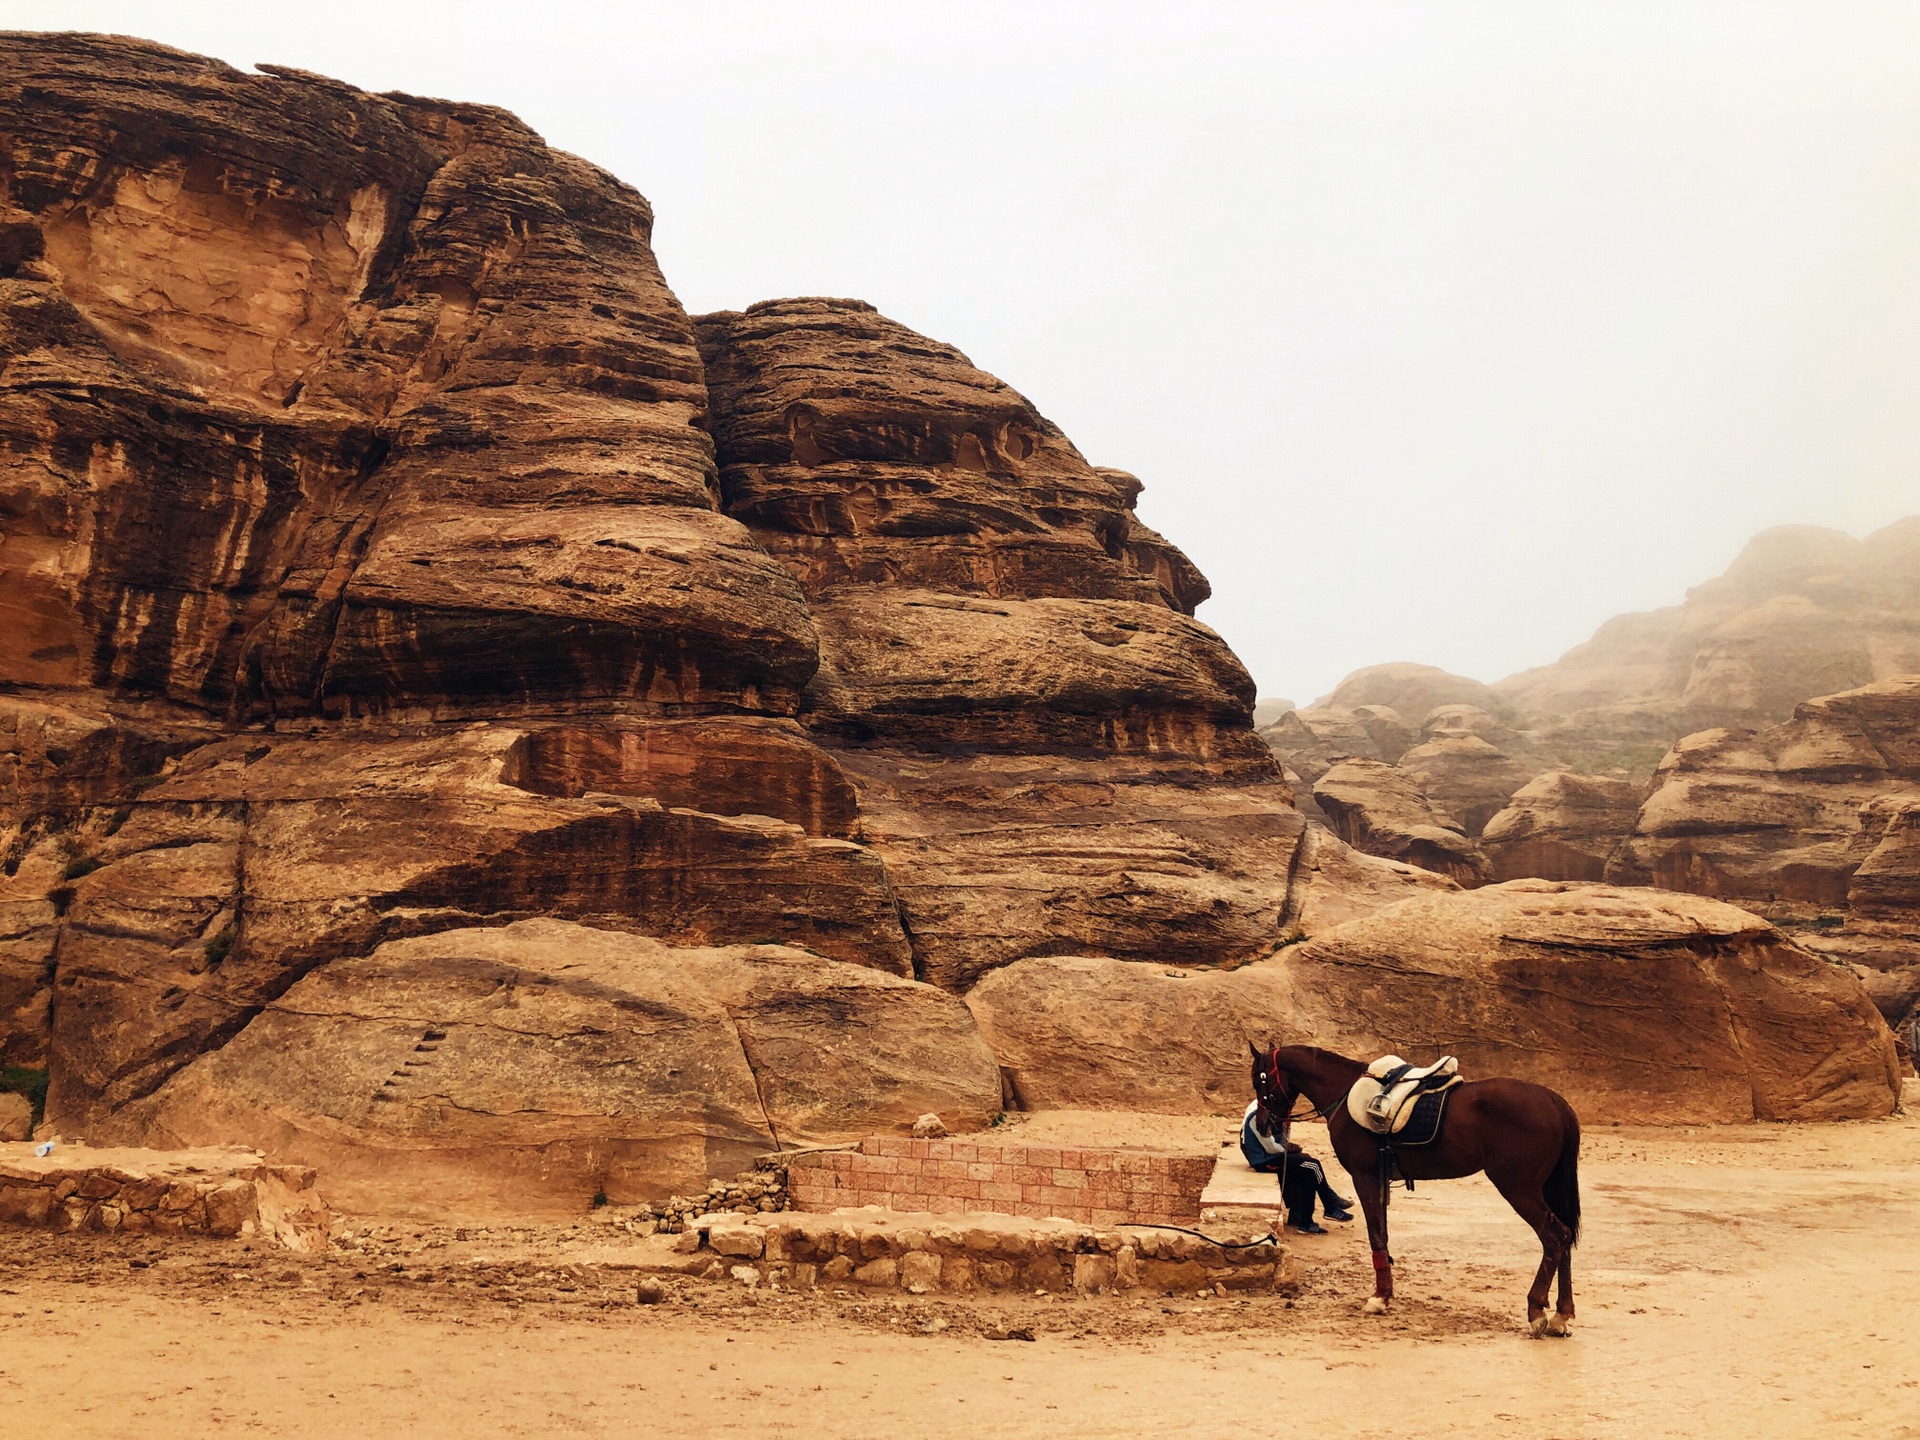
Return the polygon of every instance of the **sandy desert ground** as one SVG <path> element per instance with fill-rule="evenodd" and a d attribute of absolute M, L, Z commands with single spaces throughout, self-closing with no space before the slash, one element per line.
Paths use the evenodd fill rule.
<path fill-rule="evenodd" d="M 1530 1341 L 1519 1326 L 1531 1238 L 1482 1180 L 1424 1186 L 1393 1201 L 1401 1302 L 1386 1320 L 1364 1318 L 1365 1241 L 1352 1230 L 1295 1241 L 1309 1276 L 1296 1299 L 1010 1299 L 747 1295 L 737 1287 L 676 1280 L 665 1304 L 641 1308 L 603 1225 L 512 1231 L 373 1227 L 363 1247 L 309 1260 L 211 1242 L 183 1245 L 0 1231 L 0 1411 L 45 1435 L 175 1437 L 262 1432 L 303 1436 L 591 1436 L 1028 1437 L 1419 1434 L 1552 1437 L 1920 1436 L 1920 1116 L 1838 1125 L 1589 1131 L 1583 1167 L 1588 1229 L 1576 1265 L 1580 1327 L 1569 1341 Z M 1030 1121 L 1034 1135 L 1217 1143 L 1221 1122 L 1046 1115 Z M 986 1339 L 995 1330 L 1025 1327 L 1034 1341 Z"/>

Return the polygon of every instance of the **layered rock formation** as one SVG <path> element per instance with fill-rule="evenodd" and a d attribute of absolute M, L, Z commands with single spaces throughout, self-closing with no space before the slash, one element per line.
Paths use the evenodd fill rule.
<path fill-rule="evenodd" d="M 1605 878 L 1608 861 L 1635 825 L 1641 799 L 1641 787 L 1627 781 L 1552 770 L 1529 781 L 1513 794 L 1507 806 L 1489 821 L 1479 841 L 1496 881 L 1533 877 L 1552 880 L 1598 882 Z"/>
<path fill-rule="evenodd" d="M 559 1199 L 670 1189 L 775 1140 L 851 1135 L 932 1109 L 977 1124 L 991 1101 L 971 1020 L 944 994 L 1013 959 L 1083 949 L 1185 965 L 1230 964 L 1442 881 L 1309 835 L 1250 719 L 1252 683 L 1220 638 L 1191 617 L 1207 582 L 1134 514 L 1137 479 L 1090 465 L 1028 401 L 960 356 L 853 301 L 784 301 L 690 321 L 658 272 L 645 199 L 491 108 L 366 93 L 294 71 L 253 74 L 137 42 L 35 34 L 0 51 L 0 652 L 0 1044 L 7 1064 L 50 1065 L 49 1122 L 104 1138 L 264 1142 L 415 1193 Z M 944 1063 L 846 1068 L 845 1024 L 877 1038 L 895 1023 L 952 1051 Z M 695 1104 L 689 1068 L 643 1059 L 681 1043 L 709 1058 L 714 1103 Z M 524 1027 L 496 1022 L 500 995 L 539 994 Z"/>
<path fill-rule="evenodd" d="M 1140 964 L 1085 959 L 1021 961 L 984 980 L 967 999 L 1019 1091 L 1063 1106 L 1124 1107 L 1141 1103 L 1136 1071 L 1153 1055 L 1148 1104 L 1233 1114 L 1245 1102 L 1246 1042 L 1315 1044 L 1357 1057 L 1392 1052 L 1420 1060 L 1455 1053 L 1469 1076 L 1512 1075 L 1558 1088 L 1589 1123 L 1707 1123 L 1753 1119 L 1834 1119 L 1887 1115 L 1900 1094 L 1892 1037 L 1855 979 L 1744 909 L 1696 897 L 1525 880 L 1411 899 L 1240 969 L 1208 977 L 1175 978 Z"/>
<path fill-rule="evenodd" d="M 1355 759 L 1334 764 L 1313 786 L 1313 796 L 1332 830 L 1345 842 L 1366 853 L 1384 856 L 1444 875 L 1466 887 L 1486 883 L 1491 874 L 1484 858 L 1456 820 L 1434 805 L 1420 777 L 1382 761 Z"/>
<path fill-rule="evenodd" d="M 1860 967 L 1891 1020 L 1909 1013 L 1920 994 L 1920 741 L 1920 677 L 1910 676 L 1806 702 L 1785 723 L 1755 732 L 1717 729 L 1690 736 L 1667 755 L 1637 823 L 1608 866 L 1609 879 L 1722 897 L 1779 921 L 1810 927 L 1809 945 Z"/>
<path fill-rule="evenodd" d="M 847 1138 L 934 1111 L 955 1128 L 983 1123 L 1002 1097 L 994 1044 L 1038 1076 L 999 979 L 1080 954 L 1111 975 L 1197 971 L 1188 994 L 1247 984 L 1274 949 L 1454 883 L 1309 828 L 1251 718 L 1253 685 L 1224 642 L 1193 616 L 1207 582 L 1134 512 L 1138 480 L 1089 463 L 1022 395 L 856 300 L 790 300 L 689 319 L 654 263 L 645 199 L 494 109 L 355 90 L 295 71 L 252 74 L 134 41 L 14 36 L 0 53 L 0 878 L 0 1061 L 50 1069 L 48 1124 L 104 1141 L 246 1141 L 325 1167 L 343 1204 L 528 1208 L 685 1190 L 773 1145 Z M 1400 705 L 1349 696 L 1357 730 L 1476 816 L 1511 717 L 1485 695 L 1401 688 Z M 1072 1089 L 1015 1077 L 1037 1104 Z"/>
<path fill-rule="evenodd" d="M 802 718 L 860 788 L 863 840 L 885 859 L 923 977 L 955 989 L 1021 955 L 1089 951 L 1194 964 L 1254 954 L 1303 921 L 1309 902 L 1299 859 L 1304 827 L 1249 723 L 1253 686 L 1231 651 L 1190 613 L 1207 589 L 1190 564 L 1132 514 L 1140 482 L 1121 472 L 1094 468 L 1022 397 L 951 349 L 908 331 L 858 301 L 777 301 L 697 321 L 714 403 L 715 441 L 725 507 L 798 574 L 820 637 L 820 671 L 805 695 Z"/>

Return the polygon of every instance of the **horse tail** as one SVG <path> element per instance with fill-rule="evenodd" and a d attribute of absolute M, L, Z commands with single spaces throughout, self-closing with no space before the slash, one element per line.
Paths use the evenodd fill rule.
<path fill-rule="evenodd" d="M 1544 1185 L 1544 1198 L 1551 1211 L 1569 1229 L 1576 1244 L 1580 1230 L 1581 1204 L 1578 1178 L 1578 1154 L 1580 1143 L 1580 1128 L 1577 1116 L 1564 1099 L 1556 1094 L 1554 1098 L 1563 1112 L 1566 1124 L 1561 1150 L 1553 1168 Z"/>

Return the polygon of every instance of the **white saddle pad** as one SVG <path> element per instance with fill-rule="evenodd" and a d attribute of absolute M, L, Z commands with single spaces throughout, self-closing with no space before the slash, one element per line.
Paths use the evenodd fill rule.
<path fill-rule="evenodd" d="M 1346 1103 L 1349 1116 L 1363 1128 L 1378 1134 L 1394 1134 L 1404 1129 L 1412 1114 L 1414 1101 L 1420 1093 L 1447 1089 L 1462 1082 L 1456 1058 L 1448 1056 L 1430 1066 L 1416 1068 L 1390 1087 L 1384 1086 L 1381 1078 L 1407 1063 L 1399 1057 L 1389 1055 L 1376 1060 L 1349 1090 Z M 1443 1084 L 1423 1083 L 1427 1076 L 1449 1076 Z"/>

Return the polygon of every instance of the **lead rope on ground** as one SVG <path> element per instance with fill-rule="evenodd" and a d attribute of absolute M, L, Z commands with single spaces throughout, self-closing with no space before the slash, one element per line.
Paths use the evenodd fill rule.
<path fill-rule="evenodd" d="M 1190 1228 L 1141 1222 L 1122 1222 L 1115 1228 L 1147 1228 L 1185 1234 L 1199 1238 L 1224 1249 L 1234 1250 L 1255 1248 L 1263 1244 L 1280 1244 L 1280 1237 L 1270 1230 L 1265 1236 L 1246 1242 L 1236 1242 L 1221 1240 Z"/>

